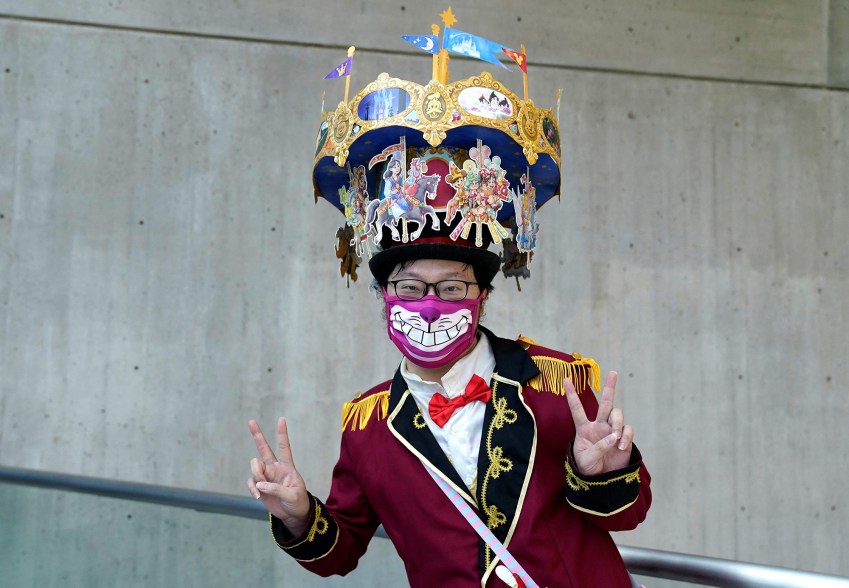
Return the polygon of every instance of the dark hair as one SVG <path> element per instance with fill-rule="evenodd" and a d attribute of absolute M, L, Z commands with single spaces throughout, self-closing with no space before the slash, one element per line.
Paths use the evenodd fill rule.
<path fill-rule="evenodd" d="M 392 166 L 397 163 L 399 168 L 402 168 L 400 159 L 392 158 L 386 166 L 383 176 L 384 179 L 388 179 L 392 174 Z"/>

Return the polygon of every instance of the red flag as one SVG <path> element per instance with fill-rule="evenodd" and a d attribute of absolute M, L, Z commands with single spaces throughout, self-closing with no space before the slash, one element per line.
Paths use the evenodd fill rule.
<path fill-rule="evenodd" d="M 524 73 L 527 73 L 526 64 L 526 55 L 523 53 L 517 52 L 506 48 L 502 48 L 502 51 L 508 55 L 517 63 Z"/>

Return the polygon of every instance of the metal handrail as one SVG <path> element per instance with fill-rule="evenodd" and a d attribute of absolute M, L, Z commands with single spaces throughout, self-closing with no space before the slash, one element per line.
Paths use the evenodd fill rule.
<path fill-rule="evenodd" d="M 619 545 L 619 550 L 630 572 L 637 575 L 666 579 L 702 585 L 724 587 L 781 588 L 849 588 L 849 578 L 764 565 L 643 548 L 628 547 Z"/>
<path fill-rule="evenodd" d="M 226 494 L 91 477 L 70 474 L 47 472 L 37 470 L 0 466 L 0 481 L 21 485 L 74 492 L 196 510 L 197 511 L 264 520 L 268 520 L 268 511 L 260 502 L 250 498 Z"/>
<path fill-rule="evenodd" d="M 715 558 L 642 548 L 618 546 L 628 568 L 633 574 L 716 587 L 736 588 L 849 588 L 849 578 Z M 267 520 L 268 512 L 260 502 L 250 498 L 218 493 L 99 478 L 10 467 L 0 465 L 0 482 L 81 493 L 189 509 L 205 512 L 263 520 Z M 382 527 L 377 531 L 377 536 L 388 537 Z"/>

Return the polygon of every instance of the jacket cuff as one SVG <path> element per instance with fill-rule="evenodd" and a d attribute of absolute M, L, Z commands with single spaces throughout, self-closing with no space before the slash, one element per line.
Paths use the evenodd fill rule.
<path fill-rule="evenodd" d="M 311 503 L 306 530 L 300 536 L 296 537 L 291 534 L 280 519 L 270 514 L 270 526 L 272 535 L 278 546 L 298 561 L 311 561 L 319 559 L 330 553 L 338 540 L 339 530 L 338 525 L 327 510 L 325 505 L 314 496 L 310 495 Z"/>
<path fill-rule="evenodd" d="M 565 493 L 567 501 L 575 508 L 581 511 L 598 516 L 610 516 L 618 513 L 632 505 L 638 499 L 640 487 L 640 476 L 639 472 L 642 462 L 641 454 L 636 447 L 632 445 L 631 462 L 624 468 L 593 476 L 584 476 L 580 474 L 570 451 L 565 464 Z"/>

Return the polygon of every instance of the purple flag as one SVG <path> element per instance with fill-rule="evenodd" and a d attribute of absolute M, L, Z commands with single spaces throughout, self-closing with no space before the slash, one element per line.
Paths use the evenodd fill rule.
<path fill-rule="evenodd" d="M 352 67 L 352 63 L 353 57 L 351 56 L 342 62 L 326 75 L 324 79 L 333 79 L 343 77 L 350 75 Z"/>

